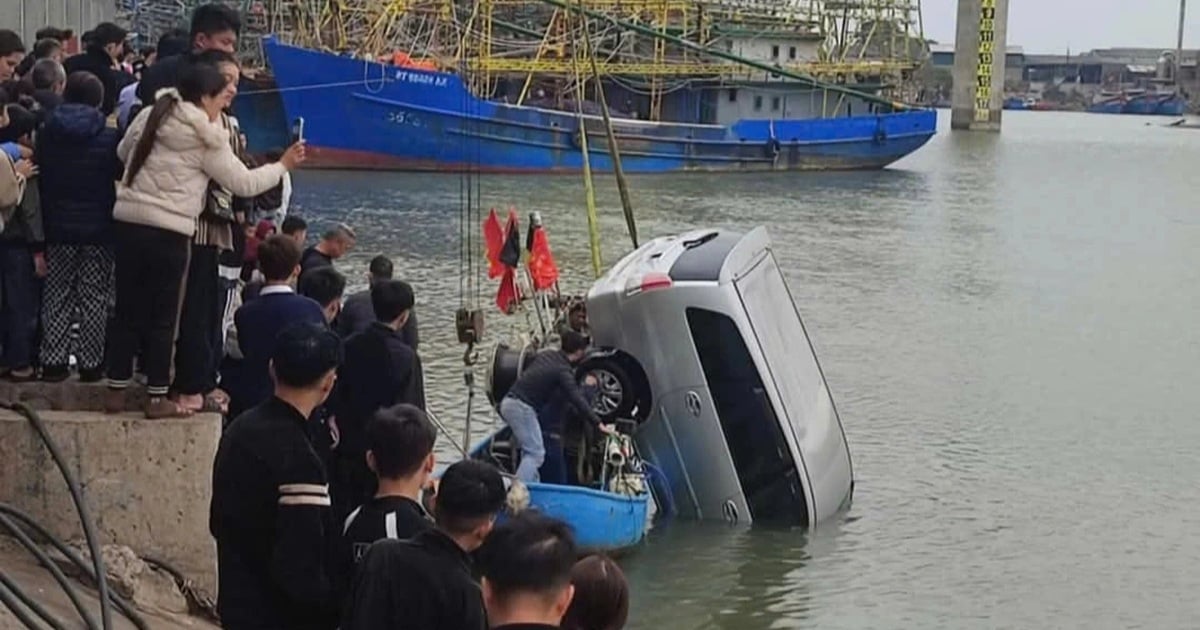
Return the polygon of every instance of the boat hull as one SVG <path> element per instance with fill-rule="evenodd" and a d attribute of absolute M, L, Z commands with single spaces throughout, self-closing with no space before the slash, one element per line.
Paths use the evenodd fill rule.
<path fill-rule="evenodd" d="M 650 495 L 646 492 L 632 496 L 579 486 L 538 483 L 528 483 L 530 509 L 565 522 L 572 528 L 577 544 L 587 552 L 612 552 L 633 547 L 642 541 L 648 528 Z M 471 458 L 489 461 L 488 453 L 494 440 L 508 438 L 508 429 L 502 429 L 475 445 L 471 450 Z"/>
<path fill-rule="evenodd" d="M 1167 116 L 1180 117 L 1186 114 L 1187 108 L 1187 101 L 1180 96 L 1176 95 L 1164 100 L 1159 104 L 1155 113 L 1161 116 Z"/>
<path fill-rule="evenodd" d="M 597 116 L 578 117 L 573 113 L 506 104 L 475 98 L 456 75 L 390 66 L 283 45 L 268 38 L 265 49 L 281 93 L 287 118 L 304 117 L 310 167 L 433 171 L 526 172 L 580 172 L 584 166 L 581 129 L 585 131 L 591 168 L 612 169 L 604 122 Z M 635 173 L 698 171 L 838 170 L 882 168 L 922 147 L 936 131 L 936 113 L 930 109 L 898 113 L 821 119 L 742 120 L 728 126 L 664 123 L 617 118 L 613 124 L 625 172 Z"/>

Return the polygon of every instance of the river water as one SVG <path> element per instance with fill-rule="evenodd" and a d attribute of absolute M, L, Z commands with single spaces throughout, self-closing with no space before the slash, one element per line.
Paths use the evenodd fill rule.
<path fill-rule="evenodd" d="M 1001 136 L 942 133 L 916 154 L 883 173 L 691 175 L 631 178 L 632 194 L 643 235 L 661 235 L 695 226 L 770 227 L 779 260 L 811 333 L 844 423 L 858 477 L 855 501 L 846 517 L 809 533 L 673 523 L 654 532 L 646 545 L 622 562 L 635 588 L 631 628 L 1170 628 L 1195 626 L 1200 588 L 1200 361 L 1200 132 L 1163 129 L 1136 117 L 1019 112 L 1006 116 Z M 334 220 L 350 221 L 361 234 L 357 251 L 339 266 L 359 280 L 370 256 L 387 252 L 417 289 L 431 406 L 460 427 L 467 400 L 452 315 L 460 300 L 459 227 L 463 179 L 455 175 L 304 173 L 297 180 L 296 202 L 317 227 Z M 582 186 L 575 176 L 484 177 L 478 182 L 483 205 L 542 211 L 567 285 L 582 291 L 589 274 Z M 605 177 L 598 191 L 607 265 L 628 249 L 617 192 Z M 521 323 L 491 318 L 490 341 L 518 329 Z M 490 413 L 476 409 L 476 430 L 487 430 Z M 485 280 L 479 298 L 488 304 L 496 288 Z"/>

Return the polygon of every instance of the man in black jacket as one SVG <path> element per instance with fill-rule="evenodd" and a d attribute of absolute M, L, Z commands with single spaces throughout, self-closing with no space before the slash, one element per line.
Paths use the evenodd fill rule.
<path fill-rule="evenodd" d="M 127 31 L 113 23 L 103 22 L 94 29 L 85 52 L 71 57 L 66 60 L 64 67 L 68 74 L 80 71 L 90 72 L 100 80 L 104 87 L 104 98 L 101 110 L 107 117 L 115 111 L 118 95 L 121 88 L 133 81 L 133 77 L 117 69 L 117 61 L 123 53 Z"/>
<path fill-rule="evenodd" d="M 193 11 L 190 32 L 192 53 L 167 57 L 160 55 L 156 62 L 145 70 L 137 89 L 137 98 L 143 106 L 149 106 L 154 102 L 157 92 L 163 89 L 177 86 L 181 65 L 186 59 L 188 55 L 214 49 L 234 54 L 242 25 L 241 19 L 236 10 L 219 3 L 211 3 L 200 6 Z M 135 110 L 130 117 L 136 116 Z"/>
<path fill-rule="evenodd" d="M 414 304 L 413 290 L 402 281 L 386 281 L 372 287 L 372 300 L 377 320 L 365 332 L 352 336 L 346 343 L 346 358 L 339 371 L 339 383 L 330 405 L 340 439 L 336 451 L 337 469 L 334 482 L 334 495 L 340 516 L 371 498 L 375 492 L 376 477 L 366 465 L 365 427 L 378 410 L 404 403 L 423 409 L 425 404 L 423 376 L 418 356 L 403 340 L 399 332 L 403 327 Z"/>
<path fill-rule="evenodd" d="M 70 354 L 77 356 L 81 381 L 94 382 L 102 378 L 108 308 L 114 288 L 114 263 L 111 232 L 116 180 L 122 176 L 122 165 L 116 155 L 118 131 L 108 127 L 100 108 L 103 98 L 103 86 L 98 78 L 84 71 L 70 75 L 64 94 L 64 103 L 51 112 L 38 136 L 35 157 L 40 168 L 39 187 L 41 193 L 48 273 L 41 313 L 43 332 L 41 347 L 42 379 L 54 382 L 68 379 Z M 81 329 L 77 340 L 71 339 L 70 328 L 77 319 Z M 47 59 L 36 63 L 34 74 L 43 63 L 55 63 Z"/>
<path fill-rule="evenodd" d="M 338 624 L 338 585 L 330 578 L 337 546 L 326 472 L 309 439 L 308 426 L 310 414 L 326 399 L 333 386 L 341 353 L 341 340 L 323 325 L 302 323 L 287 327 L 277 336 L 271 369 L 275 382 L 275 396 L 237 418 L 222 436 L 214 466 L 210 529 L 217 543 L 219 592 L 218 609 L 224 627 L 230 630 L 286 629 L 291 630 L 332 630 Z"/>
<path fill-rule="evenodd" d="M 592 409 L 575 377 L 573 366 L 583 359 L 588 347 L 588 339 L 575 331 L 564 331 L 561 337 L 561 349 L 544 351 L 537 355 L 509 391 L 499 406 L 499 413 L 511 430 L 521 449 L 521 456 L 516 476 L 525 483 L 539 481 L 539 470 L 545 458 L 545 449 L 537 410 L 547 407 L 558 394 L 564 396 L 571 407 L 606 432 L 611 432 L 612 428 L 603 424 Z"/>
<path fill-rule="evenodd" d="M 365 331 L 376 319 L 371 299 L 371 287 L 380 282 L 392 280 L 394 268 L 392 261 L 387 256 L 379 255 L 370 261 L 368 271 L 368 288 L 352 295 L 346 299 L 336 322 L 336 329 L 344 339 L 348 339 L 351 335 Z M 404 340 L 414 351 L 418 349 L 419 340 L 417 318 L 415 312 L 410 312 L 409 317 L 400 332 Z"/>
<path fill-rule="evenodd" d="M 378 489 L 371 499 L 353 511 L 342 526 L 347 549 L 347 566 L 355 566 L 372 543 L 386 538 L 404 540 L 433 527 L 433 522 L 419 502 L 420 495 L 434 469 L 435 461 L 433 450 L 437 435 L 436 430 L 424 412 L 411 405 L 402 404 L 378 411 L 367 425 L 365 442 L 367 447 L 366 463 L 378 478 Z"/>
<path fill-rule="evenodd" d="M 383 540 L 375 543 L 366 554 L 354 579 L 346 615 L 340 630 L 484 630 L 487 626 L 480 589 L 473 576 L 470 553 L 478 549 L 491 531 L 497 515 L 504 505 L 506 494 L 502 477 L 494 467 L 480 461 L 464 460 L 449 467 L 442 477 L 433 509 L 438 528 L 417 534 L 411 541 Z"/>

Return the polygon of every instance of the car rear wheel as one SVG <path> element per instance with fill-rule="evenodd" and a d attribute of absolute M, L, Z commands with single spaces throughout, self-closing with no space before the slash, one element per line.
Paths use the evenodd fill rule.
<path fill-rule="evenodd" d="M 609 357 L 596 357 L 582 361 L 577 370 L 577 375 L 581 382 L 589 375 L 597 380 L 599 391 L 592 404 L 593 411 L 605 422 L 612 422 L 618 419 L 630 418 L 638 400 L 635 384 L 625 368 L 617 361 Z"/>

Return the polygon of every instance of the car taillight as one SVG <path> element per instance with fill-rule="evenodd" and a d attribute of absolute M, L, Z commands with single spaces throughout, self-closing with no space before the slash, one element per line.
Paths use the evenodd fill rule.
<path fill-rule="evenodd" d="M 674 283 L 668 274 L 659 272 L 652 272 L 642 276 L 639 284 L 628 283 L 626 294 L 631 295 L 657 289 L 669 288 Z"/>

